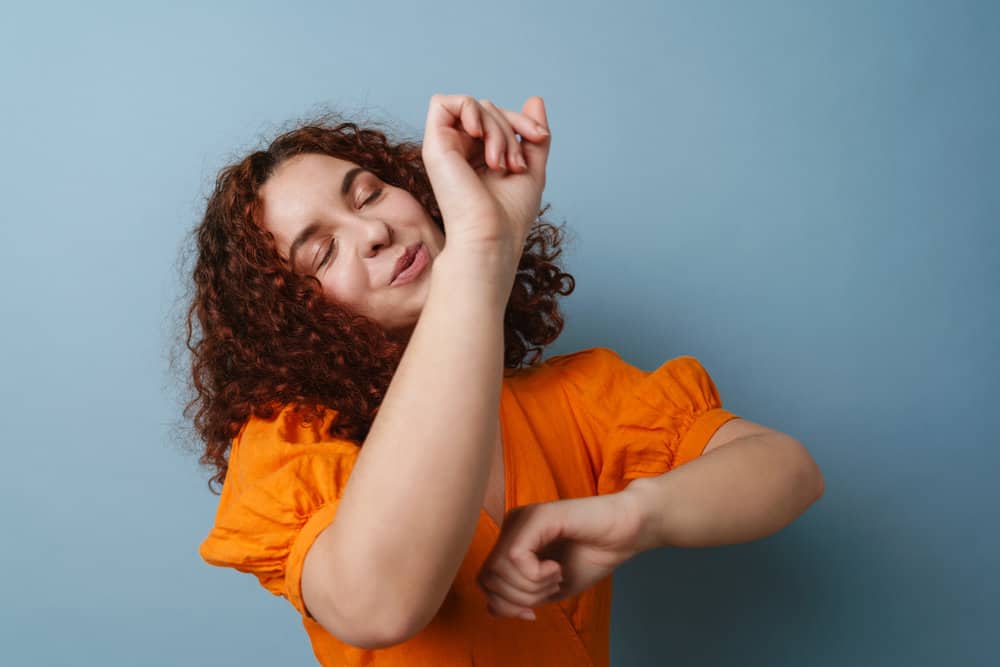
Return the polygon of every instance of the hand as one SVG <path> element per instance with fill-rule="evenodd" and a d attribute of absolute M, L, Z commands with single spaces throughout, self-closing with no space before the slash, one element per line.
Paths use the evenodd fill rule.
<path fill-rule="evenodd" d="M 476 580 L 486 596 L 491 612 L 498 616 L 518 617 L 536 607 L 573 596 L 589 588 L 611 574 L 618 566 L 639 552 L 636 546 L 640 533 L 640 515 L 633 496 L 622 493 L 526 505 L 512 509 L 505 517 L 497 543 L 487 557 Z"/>
<path fill-rule="evenodd" d="M 478 101 L 467 95 L 435 95 L 431 97 L 422 147 L 422 158 L 445 225 L 447 246 L 460 246 L 462 250 L 499 247 L 512 257 L 515 269 L 529 231 L 537 217 L 545 182 L 545 171 L 550 144 L 544 104 L 540 97 L 528 98 L 520 113 L 499 108 L 487 100 Z M 514 132 L 520 134 L 522 141 L 518 142 Z M 522 157 L 526 165 L 518 163 Z"/>

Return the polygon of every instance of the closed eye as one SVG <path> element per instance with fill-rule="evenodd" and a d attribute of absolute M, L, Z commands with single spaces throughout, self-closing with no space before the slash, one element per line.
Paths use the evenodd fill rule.
<path fill-rule="evenodd" d="M 361 203 L 360 207 L 363 207 L 370 203 L 378 197 L 382 192 L 382 188 L 376 188 L 373 192 L 365 201 Z"/>
<path fill-rule="evenodd" d="M 336 238 L 331 238 L 327 251 L 324 255 L 317 267 L 317 270 L 323 267 L 323 266 L 331 256 L 333 252 L 335 244 Z"/>
<path fill-rule="evenodd" d="M 327 250 L 317 267 L 317 271 L 325 265 L 332 255 L 335 247 L 336 238 L 332 238 L 328 245 Z M 366 198 L 361 204 L 359 208 L 362 208 L 367 205 L 379 197 L 384 190 L 381 188 L 376 188 L 369 197 Z"/>

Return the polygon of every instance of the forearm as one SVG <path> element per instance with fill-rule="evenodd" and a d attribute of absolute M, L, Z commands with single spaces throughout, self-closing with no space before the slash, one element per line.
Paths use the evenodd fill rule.
<path fill-rule="evenodd" d="M 822 493 L 822 478 L 816 465 L 800 443 L 786 436 L 757 435 L 738 439 L 659 476 L 633 480 L 622 493 L 630 497 L 634 511 L 640 515 L 642 526 L 637 550 L 642 551 L 662 546 L 699 547 L 741 543 L 765 537 L 783 528 L 804 512 Z"/>
<path fill-rule="evenodd" d="M 473 537 L 483 500 L 499 424 L 500 389 L 503 371 L 503 314 L 506 303 L 489 283 L 492 274 L 482 265 L 447 263 L 443 252 L 434 263 L 429 295 L 345 489 L 334 524 L 347 553 L 340 554 L 367 602 L 358 608 L 368 608 L 394 626 L 419 625 L 430 618 L 443 601 Z"/>

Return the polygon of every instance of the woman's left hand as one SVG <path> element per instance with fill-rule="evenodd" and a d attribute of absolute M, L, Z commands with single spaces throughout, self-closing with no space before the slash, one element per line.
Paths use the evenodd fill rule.
<path fill-rule="evenodd" d="M 486 595 L 490 611 L 496 616 L 521 617 L 532 608 L 573 596 L 589 588 L 611 574 L 619 565 L 638 553 L 635 547 L 640 533 L 640 517 L 634 496 L 622 492 L 612 494 L 525 505 L 513 509 L 505 516 L 497 543 L 487 557 L 476 581 Z"/>

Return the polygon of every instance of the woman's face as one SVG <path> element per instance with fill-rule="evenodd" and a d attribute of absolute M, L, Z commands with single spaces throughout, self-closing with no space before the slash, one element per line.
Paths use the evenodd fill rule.
<path fill-rule="evenodd" d="M 416 323 L 429 291 L 433 261 L 444 247 L 446 237 L 419 202 L 406 190 L 387 185 L 374 174 L 353 163 L 326 155 L 304 154 L 282 162 L 261 189 L 264 227 L 275 237 L 279 252 L 296 273 L 313 275 L 321 282 L 324 293 L 335 302 L 376 321 L 392 334 L 408 337 Z M 407 249 L 422 243 L 431 260 L 413 280 L 392 285 L 398 262 Z"/>

